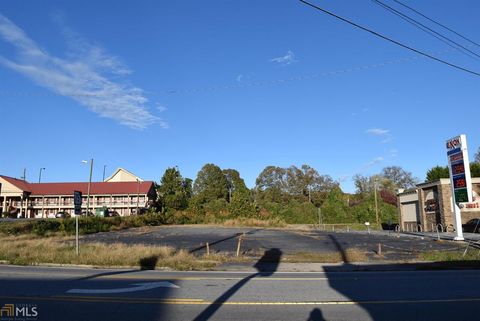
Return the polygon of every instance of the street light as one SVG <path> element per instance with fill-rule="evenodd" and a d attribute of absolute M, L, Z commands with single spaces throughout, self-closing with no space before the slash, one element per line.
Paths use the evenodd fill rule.
<path fill-rule="evenodd" d="M 374 191 L 375 207 L 376 219 L 376 223 L 379 224 L 378 206 L 377 197 L 377 181 L 375 178 L 374 183 Z"/>
<path fill-rule="evenodd" d="M 105 170 L 107 166 L 108 165 L 104 165 L 103 168 L 103 178 L 102 180 L 104 183 L 105 179 Z"/>
<path fill-rule="evenodd" d="M 41 179 L 42 171 L 46 169 L 47 168 L 40 168 L 39 173 L 39 178 L 38 183 L 42 182 L 41 181 Z"/>
<path fill-rule="evenodd" d="M 93 169 L 93 164 L 94 160 L 93 157 L 90 161 L 90 171 L 88 187 L 87 192 L 87 204 L 86 215 L 88 216 L 90 204 L 90 194 L 92 177 Z M 85 160 L 82 160 L 82 164 L 83 163 L 87 164 L 89 162 Z"/>

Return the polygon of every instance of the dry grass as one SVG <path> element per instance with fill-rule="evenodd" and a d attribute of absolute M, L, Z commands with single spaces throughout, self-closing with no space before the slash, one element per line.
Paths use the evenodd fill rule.
<path fill-rule="evenodd" d="M 283 220 L 279 219 L 273 219 L 263 220 L 252 218 L 237 218 L 235 219 L 231 219 L 224 221 L 222 225 L 224 226 L 231 227 L 284 227 L 287 225 Z"/>
<path fill-rule="evenodd" d="M 48 237 L 40 237 L 29 235 L 22 235 L 18 236 L 8 236 L 0 237 L 0 260 L 6 261 L 11 264 L 28 265 L 34 265 L 47 263 L 56 264 L 77 264 L 104 267 L 139 267 L 143 269 L 153 269 L 163 267 L 171 268 L 177 270 L 210 270 L 223 263 L 238 263 L 255 262 L 254 255 L 242 256 L 238 257 L 224 254 L 214 254 L 199 256 L 195 256 L 184 250 L 177 250 L 171 247 L 164 246 L 130 245 L 122 243 L 81 243 L 79 257 L 75 252 L 75 239 L 71 237 L 60 236 Z M 301 262 L 334 263 L 343 262 L 342 254 L 333 252 L 319 253 L 301 252 L 293 255 L 286 255 L 282 257 L 282 262 L 297 263 Z M 369 261 L 366 254 L 358 249 L 348 249 L 345 253 L 347 262 Z"/>
<path fill-rule="evenodd" d="M 211 259 L 207 260 L 195 257 L 184 250 L 176 250 L 170 247 L 160 246 L 130 245 L 119 243 L 108 244 L 102 243 L 96 243 L 80 244 L 80 255 L 76 257 L 74 237 L 55 237 L 43 238 L 24 235 L 18 236 L 0 237 L 0 259 L 12 264 L 31 265 L 42 263 L 65 264 L 83 264 L 97 266 L 139 266 L 143 269 L 152 269 L 156 267 L 166 267 L 178 270 L 206 270 L 214 268 L 219 262 Z"/>
<path fill-rule="evenodd" d="M 358 249 L 347 249 L 344 254 L 345 258 L 338 252 L 327 252 L 323 253 L 307 252 L 301 252 L 291 255 L 286 255 L 282 257 L 282 261 L 294 263 L 331 263 L 354 262 L 365 262 L 369 260 L 365 252 Z"/>

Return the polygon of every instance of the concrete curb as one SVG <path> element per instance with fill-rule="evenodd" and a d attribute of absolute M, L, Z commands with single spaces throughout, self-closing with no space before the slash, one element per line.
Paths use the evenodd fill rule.
<path fill-rule="evenodd" d="M 347 272 L 390 272 L 413 271 L 457 270 L 476 270 L 480 269 L 480 262 L 472 260 L 472 264 L 460 264 L 456 266 L 448 262 L 429 262 L 425 261 L 415 262 L 385 262 L 372 263 L 364 262 L 342 263 L 292 263 L 266 264 L 260 269 L 260 272 L 282 272 L 286 273 L 305 272 L 330 273 Z M 97 269 L 110 270 L 129 269 L 140 270 L 139 266 L 98 266 L 92 265 L 70 264 L 41 263 L 29 265 L 19 265 L 11 264 L 7 261 L 1 259 L 0 265 L 21 266 L 35 266 L 49 268 L 84 269 Z M 248 263 L 226 263 L 208 271 L 223 272 L 221 271 L 230 272 L 235 271 L 235 272 L 258 273 L 259 269 Z M 154 271 L 165 271 L 172 272 L 177 270 L 166 267 L 157 267 Z M 192 272 L 205 272 L 205 270 L 192 270 Z"/>

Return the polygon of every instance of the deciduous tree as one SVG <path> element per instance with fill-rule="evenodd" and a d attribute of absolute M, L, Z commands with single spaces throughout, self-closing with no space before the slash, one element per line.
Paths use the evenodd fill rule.
<path fill-rule="evenodd" d="M 383 168 L 381 175 L 382 177 L 391 181 L 396 189 L 400 188 L 405 189 L 413 188 L 418 183 L 418 179 L 413 176 L 411 172 L 409 172 L 398 166 L 392 166 Z"/>
<path fill-rule="evenodd" d="M 214 200 L 221 199 L 228 200 L 228 183 L 227 179 L 221 169 L 217 165 L 211 164 L 205 164 L 202 168 L 198 173 L 194 183 L 193 190 L 195 196 L 200 203 L 206 203 Z"/>

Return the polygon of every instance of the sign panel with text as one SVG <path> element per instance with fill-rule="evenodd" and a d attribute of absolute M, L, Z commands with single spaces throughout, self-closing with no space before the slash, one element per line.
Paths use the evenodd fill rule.
<path fill-rule="evenodd" d="M 446 146 L 448 159 L 451 184 L 455 203 L 459 203 L 472 202 L 472 191 L 470 170 L 466 137 L 464 134 L 451 139 L 446 142 Z"/>
<path fill-rule="evenodd" d="M 81 215 L 82 211 L 81 209 L 82 201 L 82 192 L 78 191 L 74 191 L 74 214 L 77 215 Z"/>

